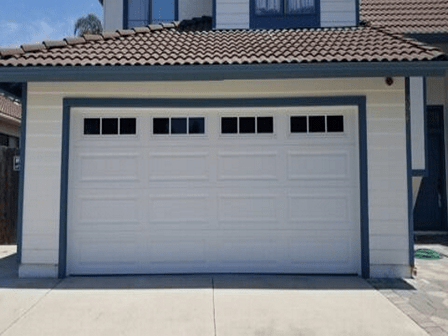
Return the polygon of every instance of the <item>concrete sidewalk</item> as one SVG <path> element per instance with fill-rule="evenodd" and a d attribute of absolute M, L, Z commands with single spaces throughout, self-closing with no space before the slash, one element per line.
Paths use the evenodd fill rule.
<path fill-rule="evenodd" d="M 168 335 L 179 336 L 186 335 L 203 336 L 270 335 L 281 336 L 314 335 L 399 336 L 426 335 L 428 334 L 379 292 L 371 287 L 367 282 L 357 277 L 339 276 L 229 275 L 136 276 L 110 277 L 71 277 L 63 280 L 47 279 L 17 279 L 14 261 L 15 255 L 7 257 L 0 246 L 0 306 L 0 336 L 53 335 Z"/>

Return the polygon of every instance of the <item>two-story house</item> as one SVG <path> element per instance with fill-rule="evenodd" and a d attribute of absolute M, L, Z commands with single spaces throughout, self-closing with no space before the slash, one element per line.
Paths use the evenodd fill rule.
<path fill-rule="evenodd" d="M 413 172 L 426 170 L 424 131 L 424 76 L 445 76 L 448 58 L 441 50 L 360 21 L 357 0 L 278 1 L 274 0 L 176 0 L 169 9 L 156 1 L 104 0 L 106 33 L 22 46 L 17 49 L 0 49 L 0 82 L 22 83 L 23 111 L 23 144 L 19 238 L 20 276 L 63 276 L 85 274 L 190 273 L 211 272 L 329 274 L 357 274 L 364 277 L 410 277 L 413 265 Z M 174 18 L 177 22 L 156 24 Z"/>

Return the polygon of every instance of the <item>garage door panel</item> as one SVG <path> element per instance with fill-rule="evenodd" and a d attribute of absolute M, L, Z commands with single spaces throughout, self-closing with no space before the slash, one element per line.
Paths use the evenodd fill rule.
<path fill-rule="evenodd" d="M 122 269 L 126 268 L 129 270 L 136 267 L 138 263 L 135 256 L 138 255 L 138 241 L 136 233 L 125 233 L 121 232 L 117 233 L 107 232 L 93 232 L 89 235 L 83 234 L 73 234 L 73 238 L 77 240 L 78 248 L 72 252 L 76 257 L 77 262 L 70 265 L 72 271 L 83 274 L 95 274 L 99 268 L 109 269 L 113 268 Z"/>
<path fill-rule="evenodd" d="M 351 266 L 351 256 L 353 252 L 351 244 L 351 237 L 338 237 L 337 241 L 333 238 L 324 239 L 317 237 L 310 237 L 308 240 L 300 239 L 289 240 L 288 244 L 289 250 L 289 256 L 292 263 L 330 263 L 347 264 Z"/>
<path fill-rule="evenodd" d="M 207 252 L 207 241 L 204 239 L 194 239 L 182 237 L 172 237 L 162 240 L 150 240 L 148 243 L 148 249 L 147 260 L 153 263 L 173 264 L 188 263 L 192 263 L 198 265 L 205 265 L 207 261 L 206 250 Z"/>
<path fill-rule="evenodd" d="M 110 223 L 139 222 L 138 213 L 138 200 L 137 196 L 110 196 L 104 195 L 102 196 L 98 195 L 96 196 L 85 196 L 79 198 L 80 222 L 89 222 L 102 223 L 106 222 Z"/>
<path fill-rule="evenodd" d="M 219 263 L 226 264 L 228 268 L 230 264 L 254 264 L 258 263 L 267 264 L 274 264 L 280 259 L 278 255 L 278 244 L 275 240 L 258 237 L 258 239 L 251 238 L 249 237 L 245 239 L 237 238 L 232 238 L 222 239 L 221 241 L 216 247 Z"/>
<path fill-rule="evenodd" d="M 274 223 L 278 223 L 278 213 L 277 208 L 279 195 L 275 194 L 252 194 L 230 193 L 223 194 L 218 197 L 218 218 L 221 227 L 223 223 L 241 223 L 243 222 L 248 224 L 253 223 L 257 224 L 269 222 Z"/>
<path fill-rule="evenodd" d="M 278 165 L 279 161 L 279 151 L 270 151 L 257 152 L 249 151 L 244 152 L 240 151 L 220 151 L 218 154 L 218 180 L 224 181 L 255 180 L 264 181 L 279 180 L 279 169 Z"/>
<path fill-rule="evenodd" d="M 298 223 L 309 222 L 339 223 L 346 224 L 350 219 L 350 211 L 349 207 L 350 201 L 350 194 L 342 195 L 330 195 L 326 193 L 320 194 L 288 194 L 289 216 L 289 221 L 292 222 L 300 222 Z"/>
<path fill-rule="evenodd" d="M 164 153 L 150 153 L 148 159 L 148 176 L 150 181 L 159 181 L 170 182 L 200 180 L 209 180 L 210 178 L 209 160 L 210 152 L 200 152 L 184 151 L 186 152 Z"/>
<path fill-rule="evenodd" d="M 317 151 L 297 151 L 288 150 L 288 179 L 291 180 L 308 180 L 307 181 L 315 179 L 320 180 L 350 180 L 350 174 L 351 172 L 349 167 L 353 166 L 349 151 L 345 150 Z"/>
<path fill-rule="evenodd" d="M 85 153 L 79 155 L 80 175 L 80 182 L 136 182 L 140 181 L 139 170 L 141 166 L 139 153 L 128 153 Z"/>
<path fill-rule="evenodd" d="M 149 224 L 170 225 L 182 225 L 186 223 L 189 225 L 208 225 L 212 219 L 210 215 L 211 199 L 209 194 L 190 194 L 186 193 L 180 194 L 170 194 L 162 193 L 155 196 L 148 196 L 149 202 L 147 216 Z"/>

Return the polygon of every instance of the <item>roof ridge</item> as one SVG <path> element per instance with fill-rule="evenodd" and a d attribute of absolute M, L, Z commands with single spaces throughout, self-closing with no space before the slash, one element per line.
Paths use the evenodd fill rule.
<path fill-rule="evenodd" d="M 104 32 L 97 34 L 87 34 L 77 37 L 66 37 L 60 40 L 45 40 L 41 43 L 25 44 L 20 45 L 18 48 L 0 48 L 0 59 L 6 59 L 11 57 L 18 56 L 31 52 L 51 50 L 50 49 L 83 44 L 93 41 L 105 41 L 115 39 L 122 37 L 131 36 L 139 34 L 168 29 L 178 28 L 181 22 L 177 21 L 173 21 L 169 23 L 153 24 L 147 25 L 149 26 L 136 27 L 129 29 L 119 29 L 114 31 Z"/>

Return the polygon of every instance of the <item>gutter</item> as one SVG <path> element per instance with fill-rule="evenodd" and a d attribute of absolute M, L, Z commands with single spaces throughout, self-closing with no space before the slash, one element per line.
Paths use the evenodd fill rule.
<path fill-rule="evenodd" d="M 336 62 L 273 64 L 222 64 L 200 65 L 175 65 L 133 66 L 129 65 L 119 66 L 46 66 L 24 67 L 0 67 L 0 82 L 24 82 L 28 81 L 45 82 L 72 81 L 183 81 L 249 79 L 276 79 L 299 78 L 379 77 L 441 76 L 448 72 L 448 61 L 412 61 L 410 62 Z"/>

